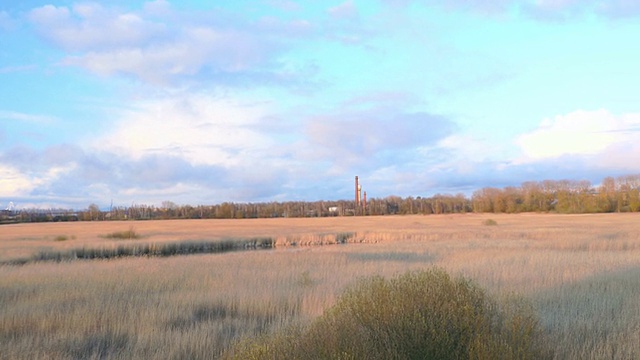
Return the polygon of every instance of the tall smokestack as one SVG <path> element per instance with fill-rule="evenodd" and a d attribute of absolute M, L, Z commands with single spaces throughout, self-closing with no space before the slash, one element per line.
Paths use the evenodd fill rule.
<path fill-rule="evenodd" d="M 367 215 L 366 214 L 367 198 L 367 194 L 365 190 L 364 192 L 363 203 L 363 214 Z"/>
<path fill-rule="evenodd" d="M 360 200 L 359 195 L 359 191 L 360 187 L 359 185 L 358 176 L 355 176 L 355 204 L 356 210 L 359 205 Z"/>

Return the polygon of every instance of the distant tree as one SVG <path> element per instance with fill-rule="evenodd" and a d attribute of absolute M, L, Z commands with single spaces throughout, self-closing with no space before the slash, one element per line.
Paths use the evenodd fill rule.
<path fill-rule="evenodd" d="M 522 202 L 521 207 L 521 211 L 526 212 L 537 212 L 541 211 L 542 205 L 540 204 L 544 202 L 544 196 L 541 187 L 538 182 L 525 182 L 520 186 Z"/>
<path fill-rule="evenodd" d="M 93 203 L 91 204 L 90 204 L 87 210 L 88 216 L 90 221 L 100 220 L 101 214 L 101 213 L 100 209 L 98 205 L 94 203 Z"/>
<path fill-rule="evenodd" d="M 616 211 L 618 207 L 616 203 L 616 183 L 614 177 L 607 177 L 603 180 L 599 190 L 599 203 L 600 211 L 605 212 L 611 212 Z"/>
<path fill-rule="evenodd" d="M 216 218 L 227 219 L 233 218 L 235 214 L 235 207 L 233 203 L 228 203 L 226 202 L 219 205 L 216 210 Z"/>

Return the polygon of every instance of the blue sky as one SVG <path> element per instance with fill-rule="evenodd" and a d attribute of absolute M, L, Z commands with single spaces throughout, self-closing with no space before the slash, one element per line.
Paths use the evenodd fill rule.
<path fill-rule="evenodd" d="M 166 200 L 190 205 L 236 202 L 351 199 L 353 176 L 358 175 L 369 197 L 412 196 L 465 193 L 487 186 L 500 187 L 547 179 L 586 179 L 596 184 L 605 177 L 639 173 L 640 154 L 640 3 L 626 0 L 389 0 L 307 1 L 263 0 L 223 2 L 201 1 L 0 1 L 0 206 L 85 208 L 93 202 L 99 205 L 158 204 Z"/>

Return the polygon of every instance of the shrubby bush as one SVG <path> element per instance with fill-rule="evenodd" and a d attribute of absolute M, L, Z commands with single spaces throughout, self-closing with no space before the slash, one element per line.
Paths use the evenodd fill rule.
<path fill-rule="evenodd" d="M 240 342 L 227 354 L 229 358 L 246 359 L 472 359 L 542 359 L 547 357 L 538 323 L 531 308 L 524 303 L 514 300 L 497 301 L 472 282 L 463 278 L 451 278 L 444 270 L 434 269 L 429 271 L 411 272 L 393 279 L 374 277 L 360 281 L 339 298 L 336 304 L 307 327 L 286 330 L 282 332 Z"/>
<path fill-rule="evenodd" d="M 498 225 L 496 220 L 491 219 L 487 219 L 483 221 L 483 225 L 490 226 L 494 226 Z"/>

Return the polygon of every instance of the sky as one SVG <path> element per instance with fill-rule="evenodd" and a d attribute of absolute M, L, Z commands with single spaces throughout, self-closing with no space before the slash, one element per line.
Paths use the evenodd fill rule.
<path fill-rule="evenodd" d="M 598 183 L 605 177 L 639 173 L 640 147 L 640 2 L 633 0 L 343 0 L 128 1 L 0 0 L 0 206 L 86 209 L 91 203 L 104 207 L 135 204 L 158 205 L 167 200 L 182 205 L 204 205 L 228 202 L 306 201 L 352 199 L 356 174 L 369 197 L 467 194 L 484 187 L 517 186 L 526 181 L 573 179 Z"/>

